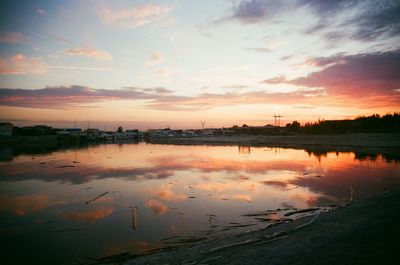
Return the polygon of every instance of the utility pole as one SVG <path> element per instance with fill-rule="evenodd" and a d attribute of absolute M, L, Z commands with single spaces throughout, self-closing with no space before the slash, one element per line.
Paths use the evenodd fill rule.
<path fill-rule="evenodd" d="M 278 115 L 274 114 L 273 116 L 275 121 L 274 124 L 274 126 L 276 126 L 280 127 L 280 118 L 282 117 L 284 117 L 279 114 Z"/>
<path fill-rule="evenodd" d="M 279 118 L 284 117 L 279 114 L 277 117 L 278 117 L 278 127 L 280 127 L 280 123 L 281 119 Z"/>

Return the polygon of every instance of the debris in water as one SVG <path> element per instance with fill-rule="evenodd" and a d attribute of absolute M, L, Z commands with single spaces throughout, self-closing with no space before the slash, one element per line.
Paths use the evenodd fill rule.
<path fill-rule="evenodd" d="M 217 216 L 212 214 L 205 214 L 209 216 L 209 220 L 208 221 L 210 225 L 210 227 L 214 225 L 213 222 L 214 221 L 218 220 L 217 219 Z"/>
<path fill-rule="evenodd" d="M 73 161 L 74 164 L 79 163 L 81 162 L 78 161 Z"/>
<path fill-rule="evenodd" d="M 350 199 L 349 203 L 352 203 L 353 199 L 354 192 L 353 187 L 351 184 L 350 189 Z"/>
<path fill-rule="evenodd" d="M 227 226 L 224 228 L 236 228 L 245 227 L 257 225 L 257 223 L 252 223 L 254 224 L 236 224 Z"/>
<path fill-rule="evenodd" d="M 129 207 L 131 208 L 132 218 L 132 229 L 135 230 L 137 229 L 137 209 L 139 208 L 135 207 Z"/>
<path fill-rule="evenodd" d="M 92 187 L 87 187 L 86 190 L 88 190 L 92 189 Z"/>
<path fill-rule="evenodd" d="M 213 214 L 205 214 L 208 216 L 217 217 L 217 215 Z"/>
<path fill-rule="evenodd" d="M 242 215 L 240 216 L 250 217 L 254 217 L 263 216 L 271 214 L 276 214 L 277 211 L 279 211 L 279 209 L 277 210 L 269 210 L 262 212 L 251 213 Z"/>
<path fill-rule="evenodd" d="M 293 221 L 293 219 L 289 218 L 277 219 L 271 218 L 267 218 L 258 217 L 254 218 L 254 219 L 261 222 L 276 222 L 289 221 Z"/>
<path fill-rule="evenodd" d="M 177 214 L 184 215 L 184 213 L 182 212 L 177 212 Z"/>
<path fill-rule="evenodd" d="M 284 216 L 290 216 L 295 214 L 304 213 L 315 211 L 319 210 L 319 208 L 306 208 L 308 209 L 303 209 L 290 212 L 284 214 Z"/>
<path fill-rule="evenodd" d="M 63 165 L 61 166 L 57 166 L 54 168 L 71 168 L 76 166 L 68 165 Z"/>
<path fill-rule="evenodd" d="M 163 241 L 164 243 L 169 244 L 187 244 L 199 242 L 204 240 L 208 238 L 200 237 L 174 237 L 175 241 L 170 241 L 167 239 Z"/>
<path fill-rule="evenodd" d="M 193 199 L 198 197 L 192 196 L 187 197 L 190 199 Z"/>
<path fill-rule="evenodd" d="M 52 219 L 54 220 L 50 220 L 42 223 L 40 224 L 48 225 L 46 224 L 51 224 L 57 221 L 56 219 Z"/>
<path fill-rule="evenodd" d="M 108 194 L 109 192 L 108 191 L 104 193 L 99 195 L 99 196 L 96 197 L 90 200 L 86 201 L 86 204 L 88 204 L 92 202 L 94 202 L 98 199 Z"/>

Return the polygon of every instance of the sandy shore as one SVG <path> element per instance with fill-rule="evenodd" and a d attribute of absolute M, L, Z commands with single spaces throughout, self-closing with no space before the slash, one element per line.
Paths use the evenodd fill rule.
<path fill-rule="evenodd" d="M 313 214 L 298 220 L 273 226 L 265 229 L 243 233 L 238 235 L 215 238 L 143 256 L 130 253 L 100 261 L 96 264 L 206 264 L 357 264 L 397 264 L 398 241 L 400 234 L 400 191 L 393 191 L 360 201 L 355 201 L 348 205 L 339 207 L 331 211 Z"/>

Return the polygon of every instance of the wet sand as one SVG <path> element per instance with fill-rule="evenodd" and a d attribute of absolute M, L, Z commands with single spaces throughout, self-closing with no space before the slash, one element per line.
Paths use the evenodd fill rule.
<path fill-rule="evenodd" d="M 398 264 L 398 242 L 400 234 L 400 191 L 391 191 L 360 201 L 356 201 L 331 211 L 311 215 L 298 220 L 273 226 L 262 230 L 253 231 L 232 236 L 224 236 L 178 247 L 144 256 L 136 256 L 131 253 L 98 262 L 106 264 L 118 262 L 118 264 Z"/>

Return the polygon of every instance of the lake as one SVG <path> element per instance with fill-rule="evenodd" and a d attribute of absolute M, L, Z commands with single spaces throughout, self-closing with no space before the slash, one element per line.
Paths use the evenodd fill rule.
<path fill-rule="evenodd" d="M 378 154 L 366 155 L 349 152 L 313 152 L 299 149 L 235 146 L 193 146 L 134 143 L 128 144 L 107 144 L 36 154 L 13 153 L 13 149 L 1 150 L 0 175 L 0 231 L 2 248 L 7 263 L 68 264 L 76 262 L 74 256 L 97 258 L 129 251 L 143 251 L 221 235 L 262 228 L 270 223 L 281 219 L 286 211 L 316 207 L 331 207 L 343 205 L 400 186 L 400 162 Z M 274 210 L 263 218 L 255 218 L 253 213 Z"/>

